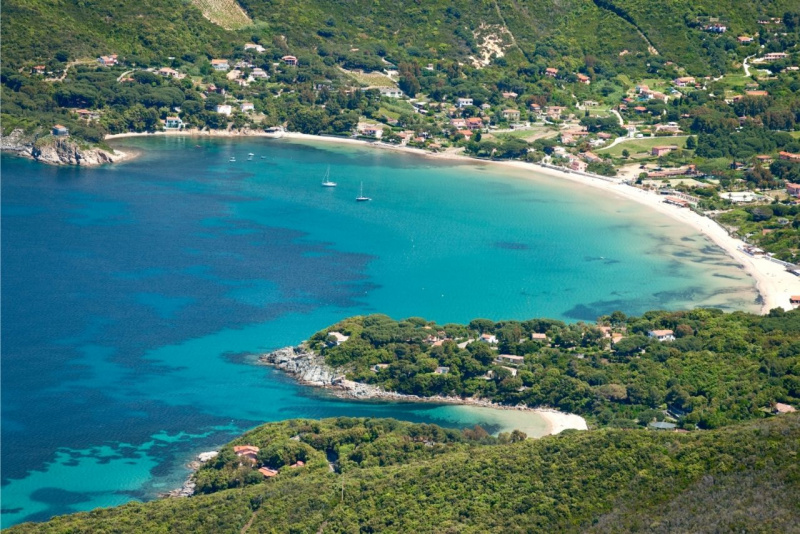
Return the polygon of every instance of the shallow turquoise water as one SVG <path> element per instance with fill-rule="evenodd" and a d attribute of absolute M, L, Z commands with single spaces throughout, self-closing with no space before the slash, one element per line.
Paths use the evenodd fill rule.
<path fill-rule="evenodd" d="M 523 179 L 518 171 L 439 161 L 371 149 L 262 140 L 126 139 L 145 154 L 130 163 L 97 169 L 54 168 L 2 157 L 2 419 L 2 526 L 153 496 L 180 483 L 190 457 L 260 422 L 297 417 L 381 416 L 451 425 L 493 424 L 459 408 L 383 403 L 351 403 L 325 397 L 293 383 L 269 369 L 252 365 L 249 354 L 299 342 L 319 329 L 349 315 L 380 312 L 396 317 L 423 316 L 442 322 L 545 316 L 585 321 L 618 308 L 633 315 L 654 308 L 676 309 L 703 305 L 758 310 L 753 282 L 709 241 L 665 217 L 620 199 L 549 178 Z M 326 190 L 318 185 L 328 165 L 338 188 Z M 370 203 L 355 203 L 361 181 Z"/>

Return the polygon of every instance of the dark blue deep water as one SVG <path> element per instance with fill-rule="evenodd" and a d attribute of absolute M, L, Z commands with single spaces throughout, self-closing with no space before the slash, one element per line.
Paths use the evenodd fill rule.
<path fill-rule="evenodd" d="M 144 153 L 132 162 L 96 169 L 54 168 L 6 156 L 2 158 L 2 526 L 151 497 L 180 484 L 191 456 L 261 422 L 289 418 L 345 415 L 386 416 L 451 425 L 485 423 L 454 407 L 342 402 L 295 385 L 270 369 L 252 365 L 252 353 L 299 342 L 317 330 L 350 315 L 379 312 L 398 317 L 420 315 L 442 322 L 544 316 L 586 321 L 619 308 L 632 314 L 659 307 L 678 308 L 709 304 L 725 308 L 756 309 L 754 284 L 708 241 L 676 223 L 631 204 L 549 179 L 529 180 L 482 166 L 441 162 L 373 150 L 261 140 L 159 139 L 125 141 Z M 339 187 L 325 190 L 318 185 L 328 164 Z M 354 203 L 361 181 L 372 203 Z"/>

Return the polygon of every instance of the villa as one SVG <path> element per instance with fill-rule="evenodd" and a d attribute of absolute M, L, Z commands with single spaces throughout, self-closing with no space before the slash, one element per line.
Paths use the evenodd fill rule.
<path fill-rule="evenodd" d="M 466 125 L 469 130 L 480 130 L 483 126 L 483 122 L 481 118 L 477 117 L 471 117 L 466 120 Z"/>
<path fill-rule="evenodd" d="M 180 117 L 176 116 L 168 116 L 165 120 L 164 128 L 168 130 L 178 130 L 183 128 L 184 124 Z"/>
<path fill-rule="evenodd" d="M 587 85 L 589 85 L 591 82 L 590 78 L 583 74 L 579 73 L 578 72 L 577 77 L 578 82 Z"/>
<path fill-rule="evenodd" d="M 232 112 L 232 107 L 231 105 L 221 104 L 222 105 L 217 105 L 215 109 L 217 113 L 230 116 Z"/>
<path fill-rule="evenodd" d="M 254 104 L 251 102 L 242 102 L 240 107 L 242 112 L 249 112 L 254 111 Z"/>
<path fill-rule="evenodd" d="M 653 330 L 648 332 L 648 336 L 655 339 L 659 341 L 671 341 L 675 340 L 674 331 L 667 329 L 662 330 Z"/>
<path fill-rule="evenodd" d="M 737 37 L 737 41 L 742 44 L 746 44 L 754 42 L 754 38 L 750 36 L 744 35 Z"/>
<path fill-rule="evenodd" d="M 398 88 L 394 87 L 377 87 L 381 95 L 390 98 L 403 98 L 403 92 Z"/>
<path fill-rule="evenodd" d="M 328 334 L 328 338 L 333 337 L 334 341 L 337 346 L 340 345 L 345 342 L 349 339 L 349 336 L 347 336 L 339 332 L 333 331 L 335 332 L 329 332 Z"/>
<path fill-rule="evenodd" d="M 556 77 L 558 73 L 558 69 L 556 68 L 546 68 L 545 71 L 545 75 L 549 77 L 555 78 Z"/>
<path fill-rule="evenodd" d="M 473 105 L 473 99 L 471 98 L 458 98 L 456 102 L 456 104 L 459 109 Z"/>
<path fill-rule="evenodd" d="M 118 56 L 115 54 L 107 56 L 101 56 L 97 58 L 98 63 L 102 66 L 109 67 L 114 66 L 118 64 Z"/>
<path fill-rule="evenodd" d="M 31 73 L 33 74 L 37 74 L 41 75 L 45 73 L 46 67 L 43 65 L 37 65 L 33 67 L 32 66 Z"/>
<path fill-rule="evenodd" d="M 243 445 L 239 446 L 234 446 L 234 452 L 236 456 L 242 458 L 246 458 L 252 461 L 257 461 L 257 455 L 260 449 L 258 447 L 250 445 Z"/>
<path fill-rule="evenodd" d="M 178 71 L 167 67 L 163 67 L 159 69 L 158 68 L 157 74 L 158 74 L 164 77 L 178 78 L 180 74 Z"/>
<path fill-rule="evenodd" d="M 518 370 L 515 368 L 505 366 L 501 366 L 501 368 L 508 370 L 511 374 L 512 377 L 516 377 L 517 376 Z"/>
<path fill-rule="evenodd" d="M 439 368 L 438 366 L 434 372 L 435 374 L 444 375 L 448 374 L 450 369 L 449 367 L 441 366 Z"/>
<path fill-rule="evenodd" d="M 289 55 L 286 55 L 281 58 L 284 63 L 289 66 L 297 66 L 298 62 L 297 57 Z"/>
<path fill-rule="evenodd" d="M 54 136 L 58 136 L 62 137 L 70 135 L 69 134 L 69 130 L 65 126 L 58 124 L 56 124 L 52 129 L 52 135 Z"/>
<path fill-rule="evenodd" d="M 216 71 L 227 71 L 230 67 L 228 59 L 212 59 L 211 64 L 212 68 Z"/>
<path fill-rule="evenodd" d="M 782 52 L 775 52 L 771 53 L 768 53 L 763 56 L 762 61 L 766 61 L 768 62 L 780 60 L 787 58 L 789 54 Z"/>
<path fill-rule="evenodd" d="M 491 334 L 483 334 L 479 337 L 479 341 L 485 342 L 491 344 L 497 344 L 498 342 L 497 337 Z"/>
<path fill-rule="evenodd" d="M 791 196 L 792 196 L 800 198 L 800 184 L 796 184 L 788 182 L 786 183 L 786 187 L 787 193 Z"/>
<path fill-rule="evenodd" d="M 516 99 L 518 96 L 519 95 L 515 92 L 503 92 L 502 94 L 503 98 L 508 99 Z"/>
<path fill-rule="evenodd" d="M 520 113 L 518 110 L 510 109 L 506 109 L 502 111 L 502 115 L 504 119 L 516 121 L 520 119 Z"/>
<path fill-rule="evenodd" d="M 251 73 L 251 76 L 254 78 L 268 79 L 269 75 L 261 68 L 254 68 Z"/>
<path fill-rule="evenodd" d="M 546 334 L 542 333 L 532 333 L 531 336 L 531 340 L 536 341 L 544 342 L 548 342 L 548 339 Z"/>
<path fill-rule="evenodd" d="M 686 87 L 689 85 L 694 85 L 695 83 L 695 78 L 693 77 L 680 77 L 676 79 L 672 82 L 678 87 Z"/>
<path fill-rule="evenodd" d="M 500 363 L 520 364 L 524 363 L 524 357 L 520 356 L 504 354 L 497 355 L 496 361 Z"/>

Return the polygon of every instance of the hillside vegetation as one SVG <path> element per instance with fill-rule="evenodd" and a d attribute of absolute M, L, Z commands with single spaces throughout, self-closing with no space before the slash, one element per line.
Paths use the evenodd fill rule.
<path fill-rule="evenodd" d="M 619 311 L 599 319 L 597 324 L 571 324 L 545 319 L 496 322 L 479 318 L 466 325 L 439 325 L 417 317 L 397 322 L 383 315 L 349 318 L 312 336 L 308 343 L 332 366 L 344 368 L 351 379 L 380 386 L 386 390 L 421 396 L 444 395 L 482 398 L 509 405 L 550 406 L 587 416 L 602 425 L 630 427 L 668 418 L 687 428 L 714 428 L 737 421 L 760 417 L 777 402 L 800 404 L 800 311 L 773 310 L 767 317 L 738 312 L 726 314 L 718 310 L 700 309 L 687 312 L 649 312 L 640 317 L 627 317 Z M 658 341 L 648 334 L 655 330 L 668 330 L 676 337 L 671 341 Z M 338 345 L 331 342 L 331 332 L 341 332 L 350 338 Z"/>
<path fill-rule="evenodd" d="M 241 29 L 253 23 L 239 4 L 234 0 L 192 0 L 192 3 L 200 9 L 205 17 L 214 23 L 228 30 Z"/>
<path fill-rule="evenodd" d="M 329 471 L 321 465 L 281 469 L 276 477 L 188 499 L 172 499 L 58 517 L 44 524 L 25 524 L 8 529 L 8 533 L 197 532 L 422 532 L 688 532 L 796 532 L 800 527 L 800 463 L 796 462 L 800 446 L 800 417 L 795 414 L 722 430 L 685 434 L 649 431 L 603 430 L 521 441 L 481 437 L 479 431 L 457 432 L 387 420 L 346 419 L 286 422 L 263 426 L 235 441 L 271 450 L 274 457 L 287 442 L 320 458 L 323 453 L 348 458 L 343 470 Z M 234 462 L 230 444 L 203 471 L 229 469 Z M 295 432 L 298 442 L 287 438 Z"/>

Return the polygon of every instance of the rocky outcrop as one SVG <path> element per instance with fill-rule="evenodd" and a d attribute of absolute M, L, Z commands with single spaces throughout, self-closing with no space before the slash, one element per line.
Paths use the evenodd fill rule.
<path fill-rule="evenodd" d="M 317 386 L 332 386 L 341 381 L 336 379 L 342 374 L 326 364 L 323 357 L 315 353 L 306 347 L 302 345 L 298 347 L 286 347 L 267 354 L 263 354 L 259 358 L 260 362 L 272 365 L 286 372 L 305 384 Z"/>
<path fill-rule="evenodd" d="M 0 150 L 11 152 L 44 163 L 56 165 L 68 165 L 95 166 L 118 161 L 126 157 L 125 153 L 118 151 L 109 151 L 94 147 L 85 147 L 69 137 L 54 137 L 49 135 L 36 139 L 27 135 L 20 129 L 15 129 L 8 135 L 0 137 Z"/>
<path fill-rule="evenodd" d="M 195 472 L 202 466 L 202 464 L 214 458 L 218 455 L 218 451 L 209 451 L 200 453 L 195 460 L 189 463 L 188 466 L 191 472 L 181 487 L 176 489 L 171 490 L 161 495 L 163 497 L 189 497 L 194 494 L 196 487 L 196 483 L 194 477 Z"/>

